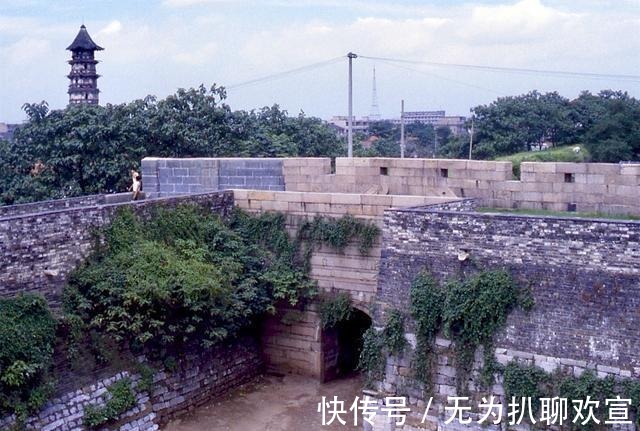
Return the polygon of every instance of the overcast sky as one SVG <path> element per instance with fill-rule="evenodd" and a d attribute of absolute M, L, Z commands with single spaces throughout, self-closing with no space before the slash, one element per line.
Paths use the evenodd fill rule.
<path fill-rule="evenodd" d="M 63 108 L 67 102 L 68 47 L 83 21 L 95 42 L 106 49 L 97 53 L 101 104 L 126 102 L 152 94 L 162 98 L 181 87 L 216 84 L 230 86 L 256 78 L 338 57 L 350 51 L 366 56 L 449 63 L 572 71 L 607 74 L 640 74 L 640 0 L 523 0 L 519 1 L 391 0 L 120 0 L 0 0 L 0 122 L 19 122 L 23 120 L 22 103 L 46 100 L 52 108 Z M 531 90 L 556 91 L 573 98 L 583 90 L 620 89 L 640 98 L 640 85 L 637 80 L 587 79 L 456 69 L 358 58 L 354 62 L 354 114 L 368 115 L 371 105 L 372 67 L 376 67 L 380 113 L 385 117 L 397 117 L 401 99 L 405 99 L 406 110 L 446 110 L 449 115 L 467 115 L 470 107 L 491 102 L 498 96 L 522 94 Z M 294 115 L 300 111 L 323 118 L 347 112 L 347 63 L 345 59 L 295 75 L 228 90 L 228 101 L 233 109 L 252 109 L 277 103 Z"/>

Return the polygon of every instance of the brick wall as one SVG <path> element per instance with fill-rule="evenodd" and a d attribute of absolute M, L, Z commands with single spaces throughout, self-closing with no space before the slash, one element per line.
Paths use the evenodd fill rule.
<path fill-rule="evenodd" d="M 511 162 L 440 159 L 355 158 L 336 158 L 333 173 L 330 158 L 234 159 L 169 159 L 145 158 L 142 163 L 143 181 L 146 192 L 152 196 L 197 193 L 229 188 L 334 193 L 429 196 L 439 196 L 482 199 L 482 205 L 512 208 L 543 209 L 561 211 L 599 212 L 613 214 L 640 214 L 640 164 L 562 163 L 525 162 L 521 164 L 521 180 L 513 180 Z"/>
<path fill-rule="evenodd" d="M 173 206 L 183 203 L 194 203 L 207 208 L 214 212 L 223 212 L 232 206 L 233 196 L 231 192 L 215 192 L 207 194 L 151 200 L 89 206 L 64 209 L 0 218 L 0 296 L 12 296 L 19 292 L 40 292 L 55 306 L 59 303 L 59 296 L 67 274 L 77 266 L 90 252 L 93 242 L 93 230 L 109 222 L 119 209 L 128 206 L 143 215 L 155 206 Z"/>
<path fill-rule="evenodd" d="M 160 426 L 209 401 L 225 394 L 234 388 L 251 380 L 262 372 L 258 343 L 254 339 L 246 337 L 238 340 L 234 343 L 218 347 L 207 353 L 196 355 L 189 355 L 179 362 L 175 371 L 160 371 L 155 374 L 151 393 L 136 391 L 137 403 L 135 407 L 122 415 L 116 423 L 110 424 L 107 429 L 133 431 L 158 430 Z M 108 385 L 128 376 L 136 386 L 141 376 L 133 372 L 124 370 L 104 378 L 98 379 L 92 384 L 81 387 L 63 394 L 48 402 L 39 413 L 27 420 L 27 430 L 42 431 L 75 431 L 84 429 L 83 424 L 84 410 L 89 405 L 103 406 L 106 401 Z M 13 421 L 12 416 L 0 420 L 0 430 L 9 430 Z"/>
<path fill-rule="evenodd" d="M 202 158 L 180 159 L 146 158 L 142 160 L 142 178 L 145 192 L 151 197 L 183 195 L 229 189 L 243 189 L 284 190 L 284 179 L 282 169 L 283 159 Z"/>
<path fill-rule="evenodd" d="M 462 204 L 456 211 L 438 205 L 430 207 L 388 210 L 385 214 L 382 249 L 374 325 L 383 327 L 386 311 L 392 308 L 400 309 L 408 316 L 407 337 L 415 345 L 413 323 L 409 314 L 410 284 L 422 269 L 427 269 L 440 281 L 474 273 L 480 270 L 504 268 L 523 286 L 531 286 L 536 305 L 529 314 L 517 309 L 511 313 L 505 327 L 496 337 L 496 357 L 503 365 L 513 359 L 543 368 L 549 372 L 559 369 L 579 376 L 585 369 L 592 369 L 601 377 L 607 376 L 640 378 L 640 312 L 640 222 L 472 213 Z M 437 364 L 434 375 L 434 402 L 432 424 L 440 429 L 459 429 L 443 425 L 442 407 L 448 396 L 455 396 L 455 356 L 448 340 L 438 338 L 437 343 Z M 405 391 L 412 386 L 410 365 L 412 354 L 411 349 L 402 358 L 388 357 L 385 380 L 379 388 L 390 392 Z M 421 391 L 413 385 L 408 392 L 416 403 L 422 396 Z M 489 391 L 499 397 L 505 393 L 499 384 Z M 469 259 L 462 262 L 457 257 L 461 250 L 469 252 Z M 477 357 L 476 370 L 480 368 L 480 357 Z"/>
<path fill-rule="evenodd" d="M 442 197 L 342 194 L 239 190 L 233 190 L 235 205 L 251 212 L 278 211 L 287 214 L 287 227 L 293 235 L 302 222 L 317 215 L 328 217 L 340 217 L 349 214 L 382 226 L 382 216 L 387 208 L 440 203 L 444 205 L 454 205 L 457 199 Z M 264 360 L 269 370 L 287 373 L 305 374 L 323 379 L 331 350 L 329 344 L 335 341 L 321 329 L 319 316 L 313 309 L 302 312 L 281 306 L 277 315 L 265 322 L 263 328 Z M 327 246 L 321 246 L 312 254 L 310 276 L 317 282 L 320 289 L 326 291 L 348 291 L 359 309 L 366 310 L 374 300 L 378 283 L 378 265 L 380 257 L 380 239 L 367 256 L 363 256 L 355 245 L 348 245 L 342 254 Z"/>

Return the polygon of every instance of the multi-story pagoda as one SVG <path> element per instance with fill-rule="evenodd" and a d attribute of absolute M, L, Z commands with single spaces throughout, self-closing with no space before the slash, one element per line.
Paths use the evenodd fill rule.
<path fill-rule="evenodd" d="M 71 66 L 71 71 L 68 76 L 70 83 L 68 92 L 70 105 L 83 104 L 97 105 L 99 102 L 99 90 L 97 86 L 97 79 L 101 76 L 96 73 L 96 65 L 98 61 L 94 59 L 94 51 L 104 50 L 92 40 L 84 25 L 82 25 L 78 34 L 70 46 L 65 49 L 72 51 L 72 59 L 68 62 Z"/>

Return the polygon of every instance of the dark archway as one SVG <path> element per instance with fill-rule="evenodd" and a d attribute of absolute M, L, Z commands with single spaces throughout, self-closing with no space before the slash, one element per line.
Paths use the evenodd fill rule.
<path fill-rule="evenodd" d="M 363 344 L 363 334 L 372 324 L 371 318 L 364 312 L 356 308 L 354 308 L 349 319 L 341 322 L 332 328 L 325 329 L 322 336 L 323 370 L 322 380 L 326 382 L 334 379 L 351 375 L 356 371 Z"/>

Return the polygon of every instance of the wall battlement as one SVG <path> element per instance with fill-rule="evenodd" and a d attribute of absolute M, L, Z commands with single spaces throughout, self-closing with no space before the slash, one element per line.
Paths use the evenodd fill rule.
<path fill-rule="evenodd" d="M 640 214 L 640 164 L 564 163 L 522 162 L 521 167 L 521 178 L 514 181 L 511 162 L 440 159 L 355 158 L 336 158 L 333 170 L 330 158 L 236 159 L 170 159 L 146 158 L 142 161 L 145 190 L 153 195 L 168 195 L 212 191 L 224 188 L 278 190 L 308 192 L 427 196 L 468 197 L 481 199 L 483 205 L 506 208 L 543 209 L 557 211 L 598 212 L 608 214 Z"/>

